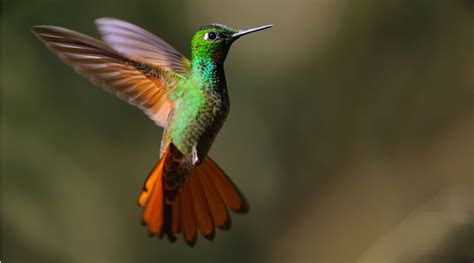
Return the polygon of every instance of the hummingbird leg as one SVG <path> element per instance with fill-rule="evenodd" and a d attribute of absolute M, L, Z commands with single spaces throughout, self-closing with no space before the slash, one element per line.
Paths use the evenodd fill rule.
<path fill-rule="evenodd" d="M 192 150 L 191 155 L 193 165 L 199 165 L 201 162 L 201 160 L 199 159 L 196 147 L 195 145 Z"/>

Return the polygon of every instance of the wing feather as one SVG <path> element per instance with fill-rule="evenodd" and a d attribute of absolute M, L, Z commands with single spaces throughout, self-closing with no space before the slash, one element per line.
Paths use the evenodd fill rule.
<path fill-rule="evenodd" d="M 33 31 L 40 40 L 44 42 L 49 49 L 55 53 L 65 62 L 70 65 L 78 72 L 87 77 L 93 82 L 102 86 L 108 91 L 113 93 L 118 97 L 143 110 L 158 126 L 166 127 L 168 114 L 174 105 L 167 95 L 177 84 L 178 79 L 183 77 L 182 75 L 172 72 L 167 71 L 166 65 L 162 66 L 155 64 L 152 65 L 126 57 L 116 50 L 104 43 L 98 40 L 71 30 L 59 27 L 49 26 L 34 26 Z"/>
<path fill-rule="evenodd" d="M 95 21 L 99 31 L 102 35 L 103 40 L 114 49 L 128 57 L 135 60 L 146 62 L 170 71 L 182 74 L 186 74 L 191 64 L 188 59 L 166 42 L 157 36 L 149 32 L 144 29 L 130 23 L 114 18 L 100 18 Z"/>

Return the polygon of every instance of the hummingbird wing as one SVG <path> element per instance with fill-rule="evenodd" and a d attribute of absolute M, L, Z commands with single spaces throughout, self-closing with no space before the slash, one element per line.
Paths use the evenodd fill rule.
<path fill-rule="evenodd" d="M 122 54 L 131 59 L 151 64 L 157 67 L 174 72 L 186 75 L 191 65 L 190 61 L 179 52 L 166 42 L 157 36 L 133 24 L 114 18 L 100 18 L 95 21 L 105 43 Z"/>
<path fill-rule="evenodd" d="M 87 77 L 93 82 L 103 86 L 106 90 L 115 94 L 120 98 L 142 109 L 158 126 L 166 127 L 168 114 L 173 107 L 173 103 L 168 96 L 168 92 L 176 87 L 179 79 L 185 76 L 168 70 L 170 68 L 159 67 L 128 58 L 118 52 L 106 44 L 98 40 L 74 31 L 59 27 L 49 26 L 35 26 L 32 30 L 40 40 L 44 42 L 49 49 L 55 53 L 65 62 L 70 65 L 78 72 Z"/>

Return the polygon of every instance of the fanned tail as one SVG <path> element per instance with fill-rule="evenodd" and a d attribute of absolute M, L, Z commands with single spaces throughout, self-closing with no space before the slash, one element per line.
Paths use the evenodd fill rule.
<path fill-rule="evenodd" d="M 215 235 L 215 227 L 225 230 L 231 228 L 231 219 L 227 209 L 239 213 L 244 213 L 248 211 L 248 204 L 242 194 L 216 163 L 208 156 L 204 158 L 200 165 L 194 167 L 178 190 L 175 198 L 172 202 L 166 201 L 166 190 L 164 186 L 164 181 L 167 175 L 167 161 L 172 158 L 176 148 L 171 143 L 163 154 L 161 159 L 150 173 L 145 183 L 143 191 L 140 195 L 138 202 L 140 206 L 144 206 L 143 215 L 143 222 L 148 226 L 148 230 L 151 235 L 167 236 L 170 241 L 176 241 L 175 236 L 182 232 L 184 239 L 188 245 L 193 246 L 196 240 L 198 230 L 207 240 L 213 240 Z"/>

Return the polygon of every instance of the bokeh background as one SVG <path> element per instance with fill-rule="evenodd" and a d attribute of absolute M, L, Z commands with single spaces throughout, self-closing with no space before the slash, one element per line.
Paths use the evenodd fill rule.
<path fill-rule="evenodd" d="M 128 0 L 75 1 L 53 0 L 3 0 L 1 16 L 1 106 L 2 244 L 1 259 L 5 262 L 406 262 L 434 263 L 469 262 L 474 261 L 474 76 L 473 33 L 474 1 L 287 0 L 265 1 L 188 1 Z M 272 23 L 275 28 L 240 39 L 233 47 L 225 63 L 232 110 L 210 153 L 227 172 L 246 195 L 251 205 L 250 214 L 233 216 L 233 230 L 217 233 L 214 243 L 200 238 L 194 248 L 189 248 L 180 240 L 174 244 L 148 237 L 140 222 L 140 211 L 135 201 L 148 172 L 158 159 L 161 131 L 143 113 L 89 83 L 64 64 L 30 33 L 31 25 L 44 24 L 59 25 L 98 37 L 93 20 L 104 16 L 121 18 L 141 26 L 162 37 L 188 57 L 191 36 L 200 25 L 217 22 L 240 28 Z"/>

